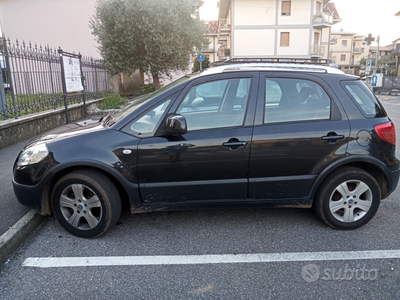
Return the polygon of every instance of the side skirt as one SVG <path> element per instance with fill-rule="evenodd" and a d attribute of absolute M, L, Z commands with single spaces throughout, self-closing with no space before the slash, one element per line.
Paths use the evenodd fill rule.
<path fill-rule="evenodd" d="M 272 207 L 277 208 L 310 208 L 312 205 L 312 200 L 307 198 L 305 199 L 291 199 L 269 200 L 256 200 L 252 199 L 232 201 L 228 200 L 224 201 L 211 201 L 213 200 L 206 201 L 184 202 L 148 204 L 144 204 L 131 206 L 131 214 L 141 213 L 163 211 L 197 210 L 229 209 L 237 209 L 260 208 Z"/>

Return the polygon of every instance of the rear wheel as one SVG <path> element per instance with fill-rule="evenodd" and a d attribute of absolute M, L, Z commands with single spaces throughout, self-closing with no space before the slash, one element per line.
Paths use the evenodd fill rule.
<path fill-rule="evenodd" d="M 118 192 L 112 182 L 105 176 L 99 172 L 86 170 L 72 172 L 66 175 L 59 180 L 55 186 L 52 196 L 52 203 L 54 215 L 60 224 L 70 233 L 79 237 L 92 238 L 98 237 L 102 235 L 115 225 L 120 216 L 121 210 L 121 202 Z"/>
<path fill-rule="evenodd" d="M 329 176 L 322 184 L 316 196 L 313 207 L 319 217 L 329 226 L 336 229 L 355 229 L 364 225 L 370 221 L 376 213 L 380 204 L 380 188 L 377 182 L 372 175 L 361 169 L 352 167 L 346 167 L 338 170 Z"/>

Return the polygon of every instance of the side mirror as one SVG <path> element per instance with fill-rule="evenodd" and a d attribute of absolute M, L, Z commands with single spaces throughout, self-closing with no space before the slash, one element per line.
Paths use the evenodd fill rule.
<path fill-rule="evenodd" d="M 187 133 L 187 125 L 185 117 L 181 115 L 172 115 L 168 117 L 166 121 L 165 131 L 170 134 L 183 134 Z"/>

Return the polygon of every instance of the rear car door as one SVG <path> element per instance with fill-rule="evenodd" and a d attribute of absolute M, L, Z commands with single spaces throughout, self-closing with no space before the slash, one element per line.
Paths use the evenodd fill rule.
<path fill-rule="evenodd" d="M 145 203 L 202 202 L 216 200 L 222 201 L 248 199 L 248 168 L 253 127 L 255 106 L 257 99 L 258 73 L 241 72 L 240 76 L 236 74 L 220 74 L 196 79 L 187 85 L 169 111 L 168 115 L 175 114 L 183 115 L 186 119 L 188 132 L 186 134 L 169 136 L 155 136 L 142 139 L 138 147 L 138 172 L 139 186 L 142 199 Z"/>
<path fill-rule="evenodd" d="M 313 183 L 320 172 L 334 161 L 346 155 L 346 151 L 350 130 L 350 126 L 345 114 L 333 92 L 325 82 L 316 76 L 304 74 L 263 73 L 260 77 L 260 85 L 253 139 L 251 148 L 249 182 L 249 198 L 274 200 L 291 199 L 302 199 L 307 196 Z"/>

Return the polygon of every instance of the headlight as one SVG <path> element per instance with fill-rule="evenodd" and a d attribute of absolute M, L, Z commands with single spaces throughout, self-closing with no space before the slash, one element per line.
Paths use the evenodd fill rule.
<path fill-rule="evenodd" d="M 20 156 L 18 162 L 18 166 L 24 166 L 34 164 L 39 162 L 46 157 L 49 153 L 49 152 L 45 143 L 40 143 L 42 144 L 37 144 L 26 149 Z"/>

